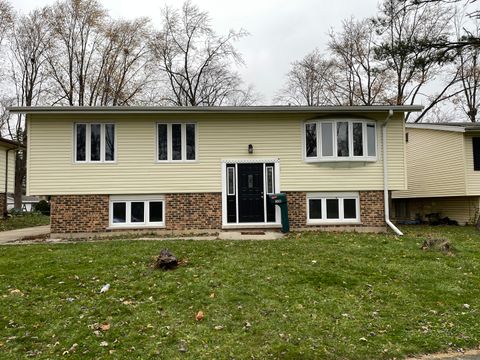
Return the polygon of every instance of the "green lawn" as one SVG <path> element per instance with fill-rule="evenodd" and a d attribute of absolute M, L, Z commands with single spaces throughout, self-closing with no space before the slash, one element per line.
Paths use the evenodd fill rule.
<path fill-rule="evenodd" d="M 472 228 L 444 227 L 410 227 L 407 236 L 342 234 L 305 234 L 278 241 L 109 241 L 85 243 L 3 246 L 0 250 L 0 358 L 49 358 L 60 357 L 82 359 L 88 358 L 243 359 L 311 359 L 326 358 L 351 359 L 400 358 L 407 355 L 478 346 L 480 342 L 480 235 Z M 167 272 L 150 269 L 151 258 L 166 246 L 187 263 L 173 271 Z M 426 236 L 449 238 L 455 249 L 454 256 L 418 249 Z M 110 290 L 100 295 L 99 290 L 106 282 L 111 285 Z M 205 316 L 201 322 L 194 319 L 197 311 L 203 311 Z"/>
<path fill-rule="evenodd" d="M 0 231 L 12 230 L 30 227 L 44 225 L 50 225 L 50 217 L 39 213 L 25 213 L 20 215 L 14 215 L 6 219 L 0 219 Z"/>

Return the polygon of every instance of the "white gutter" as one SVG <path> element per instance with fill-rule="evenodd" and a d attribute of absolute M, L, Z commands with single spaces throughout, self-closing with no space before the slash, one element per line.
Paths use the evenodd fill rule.
<path fill-rule="evenodd" d="M 384 205 L 385 221 L 388 226 L 399 236 L 403 236 L 403 234 L 391 221 L 389 215 L 389 205 L 388 182 L 388 172 L 387 149 L 387 125 L 389 121 L 393 115 L 393 111 L 394 110 L 390 109 L 387 117 L 383 123 L 382 126 L 383 153 L 383 160 L 384 180 L 383 178 L 384 184 Z"/>

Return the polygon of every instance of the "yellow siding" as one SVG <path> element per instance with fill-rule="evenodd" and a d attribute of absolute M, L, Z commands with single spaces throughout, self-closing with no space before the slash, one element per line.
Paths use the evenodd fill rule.
<path fill-rule="evenodd" d="M 336 191 L 381 190 L 383 186 L 381 123 L 385 116 L 377 117 L 378 147 L 378 161 L 373 163 L 305 163 L 302 158 L 302 124 L 307 118 L 303 116 L 205 114 L 199 115 L 187 115 L 177 114 L 173 115 L 51 115 L 29 115 L 28 194 L 37 195 L 76 194 L 124 194 L 188 192 L 221 192 L 221 160 L 258 158 L 263 159 L 280 158 L 281 191 Z M 73 124 L 77 121 L 114 121 L 117 125 L 117 162 L 113 164 L 73 164 Z M 197 121 L 198 139 L 198 160 L 194 163 L 155 163 L 155 125 L 157 121 L 183 121 Z M 403 120 L 398 114 L 388 125 L 390 189 L 405 189 L 404 146 Z M 247 151 L 248 144 L 254 144 L 254 155 L 249 155 Z"/>
<path fill-rule="evenodd" d="M 393 198 L 429 197 L 452 196 L 459 196 L 466 195 L 465 173 L 464 148 L 464 144 L 463 133 L 457 132 L 445 131 L 426 129 L 419 129 L 407 128 L 409 139 L 406 148 L 408 190 L 404 191 L 397 191 L 393 193 Z"/>
<path fill-rule="evenodd" d="M 465 135 L 464 139 L 465 143 L 464 149 L 465 151 L 465 173 L 467 184 L 467 195 L 475 196 L 476 195 L 480 195 L 480 171 L 474 171 L 473 158 L 472 135 Z"/>
<path fill-rule="evenodd" d="M 8 176 L 8 192 L 13 194 L 14 190 L 14 185 L 15 163 L 15 151 L 11 150 L 8 154 L 9 158 L 8 167 L 9 167 Z M 5 192 L 5 184 L 6 158 L 6 154 L 7 148 L 0 145 L 0 192 L 3 193 Z"/>
<path fill-rule="evenodd" d="M 450 219 L 458 221 L 460 225 L 471 224 L 473 223 L 478 215 L 479 203 L 479 197 L 455 197 L 447 198 L 442 198 L 408 199 L 408 211 L 411 219 L 415 219 L 418 213 L 425 221 L 424 214 L 435 213 L 440 213 L 440 218 L 449 217 Z"/>

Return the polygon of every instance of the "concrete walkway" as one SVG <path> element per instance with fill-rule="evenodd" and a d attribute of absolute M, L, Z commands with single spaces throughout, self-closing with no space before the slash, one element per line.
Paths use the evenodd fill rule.
<path fill-rule="evenodd" d="M 12 242 L 21 240 L 27 238 L 31 238 L 45 236 L 50 233 L 50 225 L 46 225 L 44 226 L 39 226 L 20 229 L 0 232 L 0 244 L 6 244 Z"/>

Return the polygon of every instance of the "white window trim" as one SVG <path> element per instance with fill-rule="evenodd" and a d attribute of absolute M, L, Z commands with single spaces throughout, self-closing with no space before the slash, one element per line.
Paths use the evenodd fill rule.
<path fill-rule="evenodd" d="M 117 161 L 117 150 L 118 146 L 117 135 L 117 124 L 114 122 L 110 122 L 91 121 L 87 122 L 75 122 L 73 125 L 73 163 L 78 164 L 97 164 L 101 163 L 110 164 L 115 164 Z M 100 160 L 91 160 L 91 124 L 96 125 L 100 125 Z M 105 139 L 106 131 L 105 129 L 106 125 L 114 125 L 114 160 L 105 160 Z M 77 160 L 77 125 L 86 125 L 86 134 L 85 132 L 86 139 L 85 160 Z"/>
<path fill-rule="evenodd" d="M 306 200 L 306 211 L 307 225 L 325 225 L 348 224 L 361 224 L 360 215 L 360 200 L 358 192 L 348 192 L 332 193 L 326 192 L 328 193 L 307 193 Z M 339 219 L 327 219 L 326 200 L 329 199 L 339 199 Z M 356 199 L 356 219 L 344 219 L 344 199 Z M 310 200 L 322 200 L 322 219 L 310 219 Z"/>
<path fill-rule="evenodd" d="M 109 205 L 109 228 L 114 229 L 122 228 L 124 229 L 128 228 L 132 229 L 143 228 L 164 228 L 166 215 L 165 210 L 165 197 L 161 195 L 116 195 L 114 196 L 110 196 Z M 149 222 L 149 202 L 162 202 L 163 222 Z M 131 222 L 131 202 L 144 202 L 144 222 L 140 223 L 135 222 Z M 126 223 L 113 223 L 113 203 L 126 203 Z"/>
<path fill-rule="evenodd" d="M 317 162 L 374 162 L 378 160 L 378 139 L 379 135 L 376 122 L 372 120 L 350 118 L 346 119 L 338 118 L 340 119 L 331 119 L 311 120 L 302 123 L 302 153 L 304 161 L 308 163 Z M 348 131 L 349 137 L 348 141 L 349 145 L 349 157 L 342 157 L 338 156 L 337 139 L 337 122 L 348 122 Z M 307 157 L 306 152 L 306 124 L 316 123 L 317 156 L 313 157 Z M 321 141 L 322 137 L 322 123 L 332 123 L 333 156 L 323 156 L 323 150 Z M 353 123 L 362 123 L 363 151 L 363 156 L 353 156 Z M 368 156 L 367 124 L 375 125 L 375 156 Z"/>
<path fill-rule="evenodd" d="M 198 161 L 198 126 L 197 122 L 185 121 L 173 121 L 169 122 L 157 122 L 155 125 L 155 163 L 194 163 Z M 177 124 L 181 125 L 181 142 L 182 146 L 181 150 L 182 158 L 181 160 L 172 160 L 172 150 L 173 146 L 172 137 L 172 124 Z M 167 160 L 158 160 L 159 153 L 158 148 L 159 143 L 158 130 L 158 125 L 162 124 L 167 125 Z M 195 126 L 195 159 L 186 160 L 186 156 L 187 151 L 186 136 L 186 124 L 190 124 Z"/>

